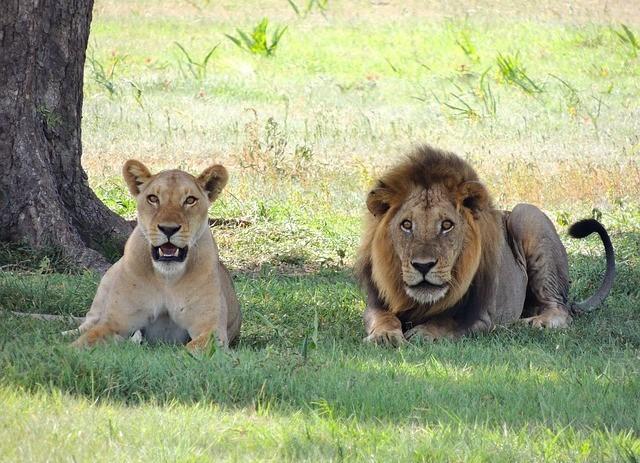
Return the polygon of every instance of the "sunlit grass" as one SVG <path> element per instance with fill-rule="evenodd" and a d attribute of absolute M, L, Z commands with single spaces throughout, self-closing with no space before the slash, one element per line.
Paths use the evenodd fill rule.
<path fill-rule="evenodd" d="M 474 461 L 538 461 L 549 459 L 568 462 L 601 460 L 614 461 L 628 461 L 637 448 L 631 433 L 611 430 L 588 432 L 566 428 L 555 430 L 532 430 L 531 426 L 488 426 L 480 423 L 432 422 L 414 422 L 400 425 L 382 421 L 361 422 L 355 416 L 344 418 L 333 416 L 331 405 L 321 401 L 303 410 L 283 413 L 267 409 L 250 407 L 231 409 L 211 404 L 182 404 L 178 402 L 165 406 L 125 407 L 118 404 L 93 405 L 89 400 L 71 397 L 63 393 L 28 392 L 1 388 L 0 401 L 5 412 L 0 416 L 1 430 L 0 451 L 7 460 L 39 461 L 69 459 L 99 461 L 127 460 L 132 461 L 165 460 L 266 461 L 370 460 L 373 455 L 382 460 L 457 461 L 472 453 Z M 9 444 L 16 433 L 40 436 L 38 440 L 16 447 Z"/>
<path fill-rule="evenodd" d="M 638 104 L 640 62 L 621 46 L 620 31 L 606 24 L 568 25 L 563 23 L 526 21 L 516 18 L 438 21 L 406 20 L 398 27 L 394 16 L 345 21 L 343 6 L 334 6 L 341 13 L 329 20 L 298 19 L 291 21 L 275 57 L 250 56 L 223 36 L 256 20 L 249 9 L 243 14 L 247 24 L 237 19 L 242 10 L 229 10 L 231 21 L 206 14 L 215 5 L 201 5 L 202 18 L 173 16 L 165 4 L 164 15 L 108 15 L 112 3 L 105 3 L 104 16 L 97 15 L 92 32 L 90 54 L 105 68 L 115 94 L 89 72 L 85 88 L 84 161 L 94 185 L 119 172 L 120 164 L 129 157 L 141 158 L 159 168 L 174 167 L 197 169 L 214 159 L 223 159 L 239 182 L 253 184 L 255 171 L 247 170 L 247 157 L 260 152 L 275 164 L 275 153 L 266 148 L 277 141 L 289 172 L 298 153 L 305 153 L 296 166 L 296 171 L 333 183 L 336 172 L 347 178 L 370 177 L 414 144 L 428 142 L 459 153 L 488 166 L 481 172 L 500 188 L 509 183 L 504 202 L 526 200 L 548 204 L 602 198 L 611 201 L 640 193 L 635 158 L 640 150 Z M 185 55 L 174 43 L 179 42 L 201 69 L 200 57 L 209 56 L 204 73 L 195 78 L 184 70 Z M 293 13 L 288 3 L 270 4 L 279 25 Z M 539 174 L 561 159 L 570 171 L 552 177 Z M 500 72 L 498 64 L 508 58 L 513 76 Z M 461 37 L 474 48 L 471 56 L 460 44 Z M 357 181 L 352 188 L 361 191 L 363 183 Z"/>
<path fill-rule="evenodd" d="M 54 250 L 36 252 L 16 246 L 0 245 L 0 460 L 13 461 L 334 461 L 637 461 L 640 454 L 638 399 L 640 395 L 639 240 L 640 68 L 635 44 L 640 33 L 632 2 L 609 2 L 606 9 L 587 2 L 515 4 L 501 0 L 473 3 L 338 1 L 308 3 L 273 0 L 246 3 L 199 0 L 98 0 L 95 7 L 85 75 L 82 160 L 97 196 L 120 215 L 135 219 L 135 205 L 119 174 L 124 159 L 138 158 L 155 171 L 178 167 L 196 174 L 215 161 L 229 167 L 231 181 L 210 211 L 221 256 L 231 269 L 244 315 L 239 347 L 194 359 L 182 347 L 111 344 L 84 351 L 73 350 L 59 333 L 69 325 L 11 317 L 6 310 L 84 315 L 93 297 L 99 277 L 76 270 Z M 509 208 L 522 201 L 534 202 L 549 213 L 569 251 L 573 298 L 582 299 L 594 291 L 605 268 L 601 245 L 596 238 L 576 242 L 563 234 L 568 224 L 582 217 L 598 216 L 610 231 L 617 252 L 618 276 L 612 294 L 601 310 L 577 319 L 568 331 L 543 333 L 517 325 L 464 341 L 386 349 L 362 344 L 364 299 L 351 273 L 360 234 L 366 191 L 381 171 L 415 143 L 426 142 L 458 153 L 473 163 L 500 207 Z M 272 26 L 287 27 L 272 56 L 257 56 L 239 48 L 224 36 L 250 30 L 265 16 Z"/>

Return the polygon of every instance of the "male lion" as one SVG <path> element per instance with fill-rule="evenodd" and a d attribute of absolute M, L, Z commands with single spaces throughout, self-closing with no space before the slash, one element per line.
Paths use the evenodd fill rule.
<path fill-rule="evenodd" d="M 487 331 L 498 325 L 509 324 L 519 319 L 535 327 L 561 328 L 568 326 L 573 313 L 594 308 L 606 298 L 612 286 L 615 273 L 614 251 L 605 228 L 595 220 L 584 220 L 571 225 L 569 232 L 574 238 L 582 238 L 596 231 L 604 244 L 607 266 L 603 284 L 594 296 L 581 303 L 568 303 L 569 281 L 567 254 L 549 218 L 535 206 L 521 203 L 508 213 L 494 209 L 490 195 L 471 166 L 456 155 L 424 146 L 382 176 L 366 199 L 369 214 L 356 270 L 368 298 L 364 318 L 368 341 L 397 345 L 413 338 L 422 338 L 428 341 Z"/>
<path fill-rule="evenodd" d="M 204 347 L 213 334 L 224 347 L 238 338 L 241 321 L 241 312 L 229 272 L 219 260 L 217 247 L 208 226 L 208 209 L 227 183 L 228 173 L 222 165 L 211 165 L 198 178 L 179 170 L 163 171 L 154 175 L 140 162 L 131 159 L 124 164 L 123 174 L 130 191 L 137 201 L 137 224 L 126 244 L 123 257 L 108 270 L 101 281 L 92 305 L 84 321 L 78 329 L 82 334 L 73 344 L 77 346 L 92 345 L 110 336 L 127 336 L 141 329 L 145 339 L 184 343 L 191 339 L 187 346 L 191 350 Z"/>

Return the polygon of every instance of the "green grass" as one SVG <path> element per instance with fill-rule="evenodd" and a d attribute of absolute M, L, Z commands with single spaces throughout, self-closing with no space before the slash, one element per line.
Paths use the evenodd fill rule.
<path fill-rule="evenodd" d="M 0 315 L 0 401 L 5 411 L 0 419 L 0 453 L 10 460 L 69 459 L 140 459 L 181 459 L 195 457 L 229 460 L 335 459 L 366 460 L 373 454 L 377 459 L 509 461 L 633 461 L 640 451 L 637 435 L 640 414 L 634 407 L 640 395 L 640 319 L 636 313 L 640 298 L 638 210 L 604 217 L 618 250 L 619 276 L 612 295 L 602 309 L 577 319 L 570 329 L 561 332 L 539 331 L 521 327 L 504 328 L 479 338 L 394 349 L 363 345 L 361 315 L 365 303 L 348 269 L 337 266 L 304 272 L 301 263 L 297 274 L 264 264 L 258 273 L 232 267 L 244 314 L 241 342 L 235 350 L 194 358 L 178 347 L 114 344 L 83 351 L 73 350 L 59 333 L 66 325 Z M 0 306 L 4 308 L 64 314 L 83 314 L 98 283 L 94 274 L 67 275 L 23 271 L 4 272 L 0 278 Z M 568 241 L 575 297 L 583 298 L 596 288 L 604 266 L 599 240 Z M 53 426 L 56 431 L 37 443 L 29 438 Z"/>
<path fill-rule="evenodd" d="M 564 22 L 548 19 L 523 19 L 517 14 L 522 5 L 496 17 L 489 8 L 472 17 L 424 18 L 423 6 L 407 6 L 414 15 L 382 10 L 363 3 L 357 16 L 341 1 L 330 6 L 325 13 L 299 18 L 285 0 L 262 7 L 272 24 L 289 26 L 273 57 L 253 56 L 225 38 L 239 28 L 247 31 L 259 21 L 249 4 L 241 10 L 212 3 L 136 2 L 130 5 L 115 0 L 98 2 L 89 51 L 108 78 L 108 84 L 88 66 L 83 120 L 84 160 L 94 185 L 119 173 L 120 166 L 128 157 L 139 157 L 159 168 L 177 167 L 202 168 L 214 159 L 223 161 L 231 170 L 233 191 L 247 185 L 247 159 L 261 152 L 273 163 L 295 165 L 297 152 L 309 153 L 297 172 L 320 172 L 323 178 L 368 179 L 416 142 L 430 142 L 475 159 L 482 173 L 501 185 L 515 173 L 521 173 L 517 191 L 506 199 L 573 204 L 576 199 L 613 201 L 640 194 L 640 177 L 635 160 L 640 149 L 640 116 L 635 98 L 640 90 L 640 62 L 630 51 L 638 30 L 632 18 L 619 12 L 619 24 L 594 11 L 590 21 Z M 563 161 L 573 173 L 578 162 L 589 185 L 566 185 L 546 175 L 538 185 L 531 174 Z M 368 184 L 361 181 L 350 183 L 348 193 L 360 193 Z M 253 191 L 241 198 L 251 201 L 265 193 Z M 277 140 L 280 152 L 268 151 Z M 547 192 L 545 199 L 534 196 L 539 191 Z"/>
<path fill-rule="evenodd" d="M 320 2 L 306 13 L 307 2 L 295 2 L 301 15 L 285 0 L 226 4 L 204 0 L 97 0 L 86 67 L 82 160 L 96 193 L 112 210 L 134 219 L 135 207 L 119 175 L 123 161 L 133 156 L 154 170 L 178 167 L 196 173 L 221 160 L 232 174 L 228 187 L 211 209 L 211 217 L 230 220 L 213 228 L 223 259 L 232 271 L 245 318 L 238 348 L 193 358 L 180 347 L 112 344 L 85 351 L 73 350 L 59 333 L 69 325 L 8 316 L 5 310 L 84 315 L 93 297 L 99 277 L 75 268 L 55 250 L 36 251 L 0 242 L 0 460 L 47 461 L 226 461 L 354 460 L 359 461 L 637 461 L 640 457 L 640 316 L 640 167 L 640 116 L 637 103 L 640 75 L 636 43 L 640 34 L 638 14 L 620 2 L 609 3 L 606 11 L 587 2 L 535 4 L 495 0 L 473 3 L 476 15 L 448 2 L 404 2 L 403 7 L 363 0 Z M 576 219 L 597 215 L 610 230 L 618 258 L 618 276 L 611 296 L 600 310 L 580 318 L 565 332 L 537 331 L 514 325 L 482 337 L 391 350 L 362 344 L 364 299 L 351 274 L 361 228 L 365 194 L 376 176 L 412 145 L 423 141 L 458 152 L 474 163 L 501 208 L 527 200 L 544 208 L 561 231 Z M 581 299 L 594 292 L 605 265 L 599 240 L 573 241 L 562 232 L 570 257 L 573 297 Z M 287 27 L 273 56 L 255 56 L 237 47 L 224 35 L 250 30 L 265 16 L 271 27 Z"/>

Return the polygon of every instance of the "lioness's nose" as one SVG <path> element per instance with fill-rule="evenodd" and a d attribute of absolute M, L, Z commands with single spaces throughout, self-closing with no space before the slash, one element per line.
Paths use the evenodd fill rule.
<path fill-rule="evenodd" d="M 165 234 L 167 238 L 169 238 L 181 229 L 181 225 L 176 225 L 178 226 L 172 225 L 158 225 L 158 228 L 161 232 Z"/>
<path fill-rule="evenodd" d="M 424 275 L 425 275 L 436 265 L 437 261 L 438 260 L 413 260 L 411 263 L 413 267 Z"/>

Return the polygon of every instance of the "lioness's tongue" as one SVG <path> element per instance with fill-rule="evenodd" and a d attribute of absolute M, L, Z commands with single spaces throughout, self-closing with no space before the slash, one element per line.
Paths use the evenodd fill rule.
<path fill-rule="evenodd" d="M 160 248 L 164 256 L 173 256 L 177 255 L 178 251 L 177 247 L 170 243 L 166 243 L 162 245 L 161 244 Z"/>

